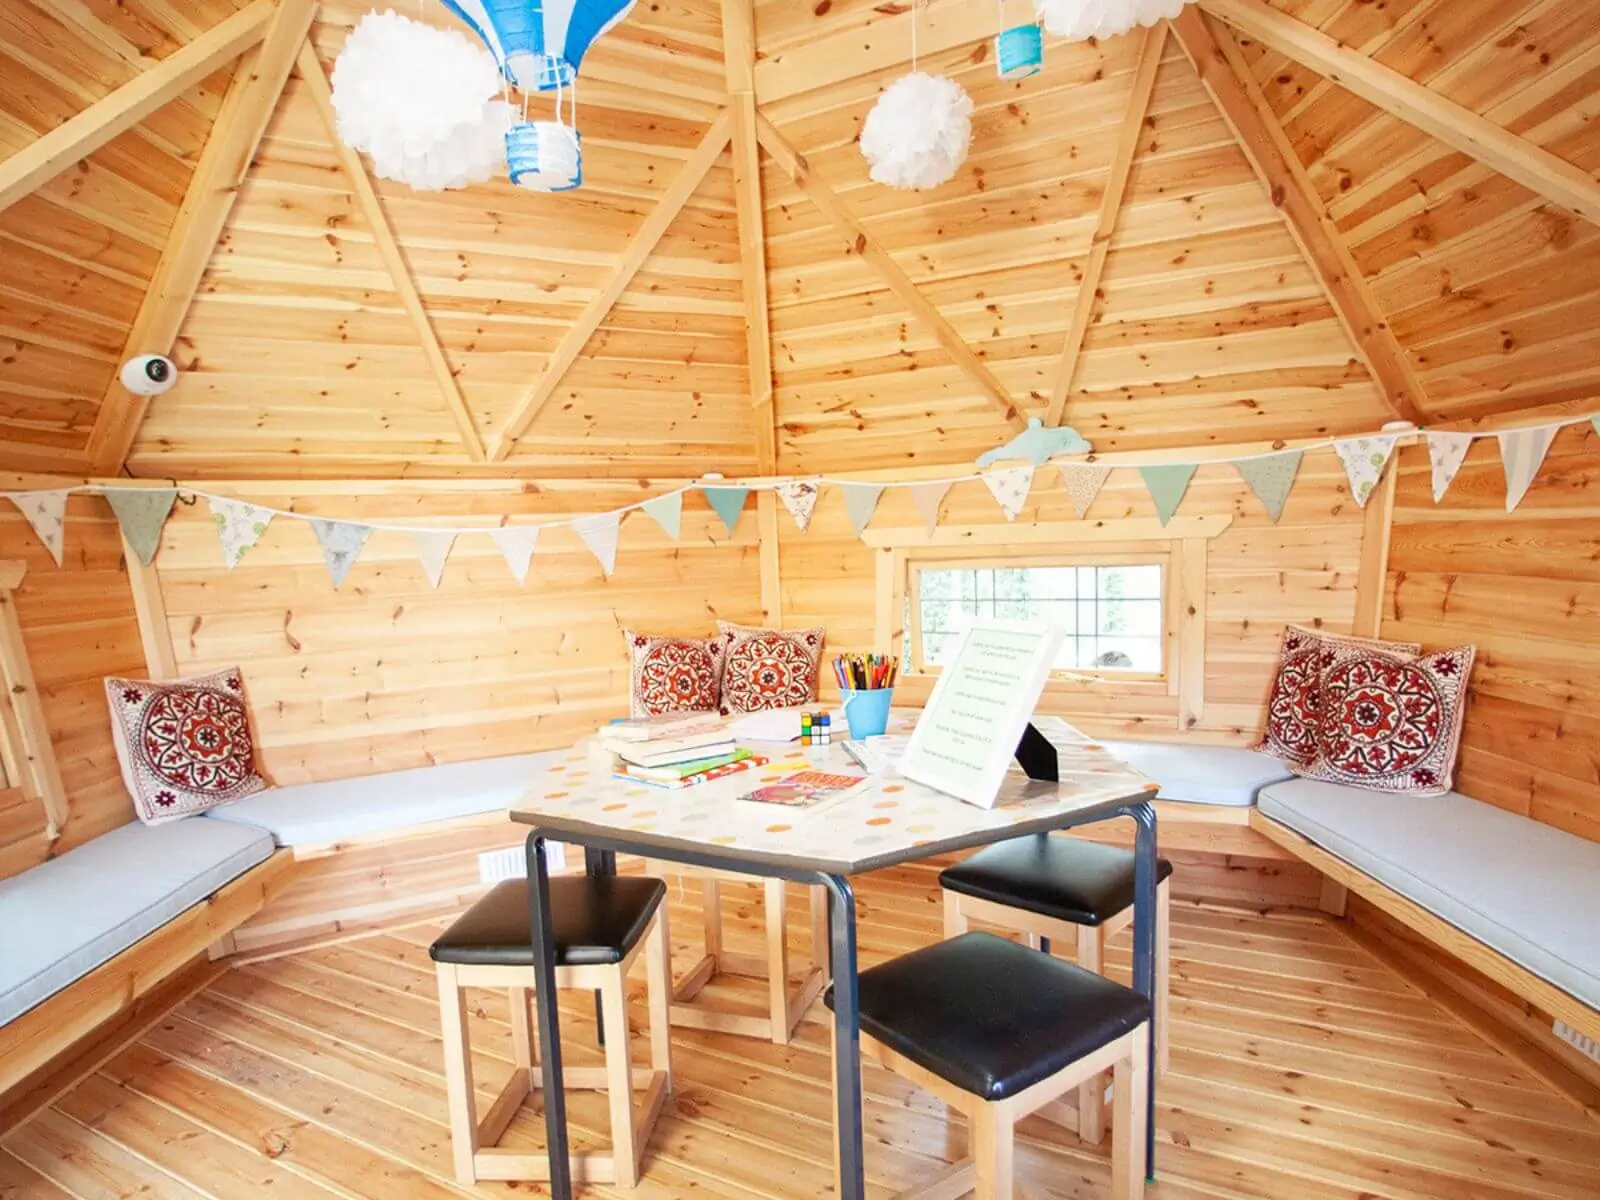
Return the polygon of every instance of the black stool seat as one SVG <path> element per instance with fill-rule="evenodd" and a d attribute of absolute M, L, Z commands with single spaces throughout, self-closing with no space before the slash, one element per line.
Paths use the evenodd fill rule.
<path fill-rule="evenodd" d="M 605 876 L 563 876 L 550 879 L 550 903 L 558 966 L 608 965 L 620 962 L 642 937 L 667 891 L 664 881 L 652 878 Z M 429 947 L 433 961 L 461 965 L 532 966 L 529 882 L 525 879 L 501 882 L 480 899 Z"/>
<path fill-rule="evenodd" d="M 1150 1015 L 1150 1002 L 1138 993 L 1079 967 L 987 933 L 973 931 L 910 953 L 859 974 L 861 1028 L 886 1046 L 969 1093 L 991 1101 L 1006 1099 L 1045 1079 L 1135 1028 Z M 832 1008 L 835 995 L 830 987 L 824 1001 Z"/>
<path fill-rule="evenodd" d="M 1135 900 L 1135 854 L 1131 851 L 1072 838 L 1032 835 L 991 845 L 940 874 L 940 886 L 962 894 L 1078 925 L 1096 926 L 1129 908 Z M 1172 875 L 1172 864 L 1159 858 L 1157 880 L 1162 882 Z"/>

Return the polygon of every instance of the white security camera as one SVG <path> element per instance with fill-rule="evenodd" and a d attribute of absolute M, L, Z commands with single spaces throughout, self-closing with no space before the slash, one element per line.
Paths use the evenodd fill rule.
<path fill-rule="evenodd" d="M 122 366 L 119 380 L 128 391 L 141 396 L 158 396 L 170 390 L 177 383 L 178 369 L 173 360 L 161 355 L 141 355 L 131 359 Z"/>

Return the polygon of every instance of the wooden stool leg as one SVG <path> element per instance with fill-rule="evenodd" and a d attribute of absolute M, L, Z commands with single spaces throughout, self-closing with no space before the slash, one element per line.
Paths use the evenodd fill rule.
<path fill-rule="evenodd" d="M 975 1164 L 977 1177 L 976 1200 L 1012 1200 L 1014 1172 L 1014 1126 L 1010 1110 L 1003 1105 L 984 1104 L 974 1108 L 969 1117 L 970 1152 Z"/>
<path fill-rule="evenodd" d="M 788 971 L 787 930 L 787 883 L 780 878 L 769 878 L 764 881 L 765 916 L 768 957 L 769 1015 L 771 1026 L 771 1041 L 777 1045 L 787 1045 L 790 1040 L 790 1005 Z"/>
<path fill-rule="evenodd" d="M 825 888 L 819 885 L 813 885 L 808 888 L 810 895 L 810 917 L 811 963 L 821 969 L 825 979 L 831 979 L 831 935 L 828 894 Z"/>
<path fill-rule="evenodd" d="M 1154 997 L 1156 1019 L 1157 1073 L 1166 1074 L 1169 1062 L 1170 1005 L 1169 1000 L 1170 973 L 1170 879 L 1161 883 L 1157 891 Z"/>
<path fill-rule="evenodd" d="M 663 902 L 656 914 L 652 927 L 647 933 L 647 942 L 644 952 L 647 971 L 647 1006 L 649 1021 L 652 1068 L 666 1074 L 666 1091 L 670 1094 L 672 1087 L 671 1062 L 670 1014 L 672 986 L 670 958 L 670 936 L 667 905 Z"/>
<path fill-rule="evenodd" d="M 1113 1073 L 1112 1200 L 1143 1200 L 1145 1189 L 1146 1106 L 1149 1030 L 1142 1025 L 1129 1034 L 1130 1054 L 1116 1062 Z"/>
<path fill-rule="evenodd" d="M 722 954 L 722 916 L 719 880 L 707 877 L 703 882 L 703 921 L 705 954 L 714 958 Z"/>
<path fill-rule="evenodd" d="M 1087 1079 L 1078 1088 L 1078 1128 L 1080 1140 L 1088 1144 L 1099 1144 L 1104 1138 L 1104 1095 L 1106 1076 L 1102 1072 Z M 1086 970 L 1103 975 L 1103 945 L 1100 928 L 1092 926 L 1081 926 L 1078 930 L 1078 964 Z"/>
<path fill-rule="evenodd" d="M 448 1109 L 451 1128 L 453 1160 L 457 1182 L 466 1185 L 475 1183 L 474 1158 L 478 1148 L 478 1128 L 466 1012 L 454 964 L 438 963 L 436 967 Z"/>
<path fill-rule="evenodd" d="M 508 988 L 508 1014 L 512 1037 L 512 1048 L 513 1060 L 518 1066 L 531 1069 L 536 1063 L 535 1043 L 530 1014 L 530 989 L 520 987 Z"/>
<path fill-rule="evenodd" d="M 968 931 L 969 925 L 961 904 L 961 896 L 957 892 L 945 890 L 943 894 L 944 918 L 944 938 L 950 939 Z"/>
<path fill-rule="evenodd" d="M 615 1180 L 618 1187 L 631 1188 L 637 1185 L 639 1157 L 634 1116 L 631 1057 L 623 973 L 619 968 L 605 976 L 601 989 L 603 1016 L 609 1033 L 605 1049 Z"/>

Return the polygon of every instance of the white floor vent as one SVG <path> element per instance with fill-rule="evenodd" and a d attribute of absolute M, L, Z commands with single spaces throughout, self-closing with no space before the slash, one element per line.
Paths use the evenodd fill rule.
<path fill-rule="evenodd" d="M 480 880 L 485 883 L 493 883 L 526 877 L 525 847 L 518 845 L 499 850 L 482 852 L 478 856 Z M 550 872 L 554 875 L 565 868 L 565 846 L 558 843 L 547 843 L 546 853 Z"/>
<path fill-rule="evenodd" d="M 1590 1059 L 1600 1063 L 1600 1042 L 1568 1026 L 1559 1020 L 1553 1023 L 1553 1030 L 1556 1036 L 1574 1047 Z"/>

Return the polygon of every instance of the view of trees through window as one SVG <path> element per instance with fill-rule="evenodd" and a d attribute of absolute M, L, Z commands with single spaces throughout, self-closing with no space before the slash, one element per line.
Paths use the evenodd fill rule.
<path fill-rule="evenodd" d="M 967 568 L 927 567 L 918 569 L 918 602 L 913 638 L 919 639 L 923 666 L 941 666 L 954 651 L 956 634 L 971 617 L 1052 622 L 1066 633 L 1056 665 L 1059 670 L 1125 670 L 1151 674 L 1162 672 L 1162 566 L 1151 563 L 1130 565 Z"/>

